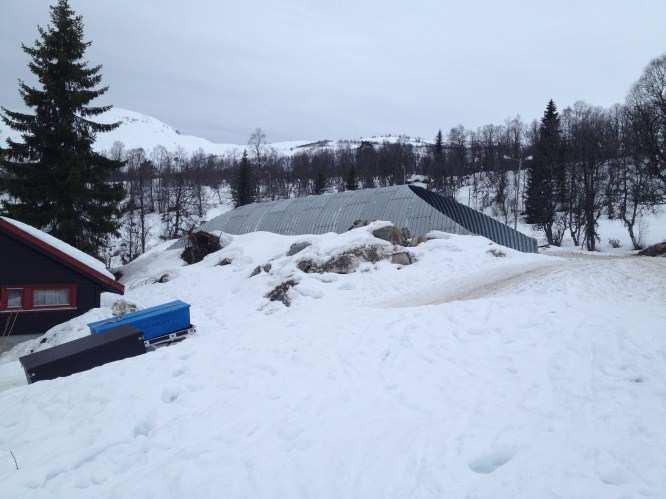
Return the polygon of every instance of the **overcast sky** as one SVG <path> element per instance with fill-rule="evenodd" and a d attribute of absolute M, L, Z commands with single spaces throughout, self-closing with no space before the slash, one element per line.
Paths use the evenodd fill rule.
<path fill-rule="evenodd" d="M 337 1 L 255 0 L 71 0 L 72 7 L 84 16 L 87 38 L 94 42 L 88 54 L 91 62 L 104 64 L 104 81 L 111 87 L 103 102 L 155 116 L 185 133 L 202 136 L 215 141 L 244 143 L 254 127 L 263 127 L 271 140 L 338 138 L 399 132 L 431 138 L 438 128 L 447 129 L 458 124 L 473 128 L 518 114 L 527 120 L 539 116 L 551 96 L 561 107 L 581 99 L 601 106 L 623 101 L 627 90 L 649 60 L 666 51 L 666 0 L 453 1 L 443 0 L 406 1 L 376 0 Z M 10 108 L 20 106 L 16 83 L 18 78 L 27 78 L 27 56 L 19 49 L 21 42 L 30 43 L 36 38 L 36 25 L 48 23 L 48 0 L 0 0 L 0 104 Z"/>

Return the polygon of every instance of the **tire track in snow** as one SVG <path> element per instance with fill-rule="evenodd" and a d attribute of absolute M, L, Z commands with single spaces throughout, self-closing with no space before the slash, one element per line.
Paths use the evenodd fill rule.
<path fill-rule="evenodd" d="M 524 266 L 504 269 L 489 273 L 472 275 L 468 281 L 445 283 L 449 287 L 438 289 L 430 289 L 414 295 L 380 303 L 379 307 L 397 308 L 421 306 L 441 304 L 456 301 L 470 300 L 482 297 L 520 282 L 529 281 L 541 276 L 545 276 L 553 272 L 562 263 L 549 261 L 548 263 L 540 263 L 536 265 L 530 265 L 526 270 Z"/>
<path fill-rule="evenodd" d="M 458 301 L 466 301 L 495 296 L 508 291 L 513 292 L 518 291 L 520 287 L 537 288 L 547 283 L 565 285 L 571 283 L 586 286 L 590 293 L 600 293 L 607 294 L 611 291 L 595 289 L 592 285 L 596 276 L 601 273 L 617 277 L 618 288 L 612 292 L 618 294 L 631 292 L 631 288 L 619 285 L 638 275 L 648 275 L 653 276 L 663 270 L 663 262 L 636 256 L 600 256 L 572 253 L 557 254 L 559 261 L 518 268 L 502 269 L 495 272 L 473 276 L 468 280 L 456 285 L 456 290 L 432 289 L 414 296 L 382 303 L 380 306 L 391 308 L 412 307 L 443 304 Z"/>

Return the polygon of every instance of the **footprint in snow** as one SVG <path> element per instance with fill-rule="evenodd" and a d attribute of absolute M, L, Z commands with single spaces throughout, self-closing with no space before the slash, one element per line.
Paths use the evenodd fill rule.
<path fill-rule="evenodd" d="M 180 392 L 181 391 L 175 388 L 167 388 L 163 390 L 161 398 L 164 403 L 171 403 L 178 399 Z"/>
<path fill-rule="evenodd" d="M 599 478 L 604 484 L 617 486 L 625 484 L 630 481 L 630 477 L 626 470 L 620 467 L 614 467 L 603 469 L 598 473 Z"/>
<path fill-rule="evenodd" d="M 477 473 L 484 474 L 489 474 L 495 471 L 495 470 L 509 462 L 514 456 L 514 452 L 507 449 L 500 449 L 484 455 L 471 461 L 468 465 L 471 470 Z"/>
<path fill-rule="evenodd" d="M 149 421 L 144 421 L 139 423 L 134 427 L 133 432 L 135 438 L 141 436 L 147 437 L 152 431 L 154 427 L 153 423 Z"/>

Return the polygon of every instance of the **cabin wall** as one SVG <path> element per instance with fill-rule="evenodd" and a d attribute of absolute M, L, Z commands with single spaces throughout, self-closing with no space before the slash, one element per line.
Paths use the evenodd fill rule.
<path fill-rule="evenodd" d="M 60 262 L 40 252 L 28 245 L 0 231 L 0 287 L 11 285 L 74 284 L 76 288 L 76 308 L 67 310 L 37 311 L 19 312 L 11 334 L 40 334 L 45 332 L 53 326 L 66 321 L 100 305 L 101 286 L 94 281 L 64 265 Z M 4 332 L 10 313 L 0 310 L 0 335 Z"/>

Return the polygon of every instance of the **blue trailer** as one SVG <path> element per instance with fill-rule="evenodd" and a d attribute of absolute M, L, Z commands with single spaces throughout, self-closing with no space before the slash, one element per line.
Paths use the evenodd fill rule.
<path fill-rule="evenodd" d="M 146 347 L 155 346 L 178 341 L 195 332 L 195 328 L 190 322 L 190 305 L 179 300 L 175 300 L 164 304 L 148 308 L 122 316 L 106 319 L 88 324 L 92 335 L 101 334 L 120 325 L 128 324 L 140 330 L 143 334 Z"/>

